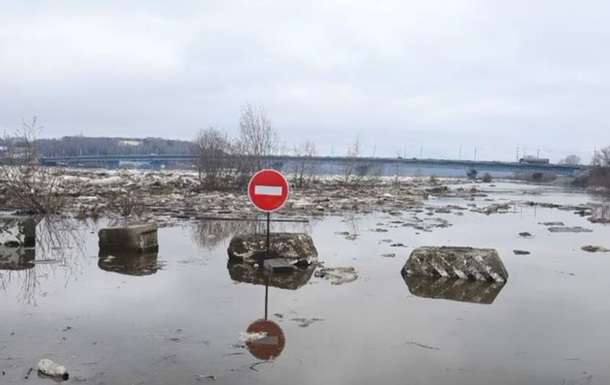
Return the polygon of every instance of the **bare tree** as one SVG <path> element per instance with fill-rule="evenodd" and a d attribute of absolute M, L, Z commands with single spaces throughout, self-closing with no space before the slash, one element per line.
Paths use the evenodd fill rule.
<path fill-rule="evenodd" d="M 278 139 L 276 131 L 273 128 L 264 107 L 248 104 L 242 109 L 239 124 L 239 136 L 240 146 L 243 154 L 251 160 L 252 171 L 266 167 L 266 157 L 275 153 L 278 147 Z"/>
<path fill-rule="evenodd" d="M 576 155 L 573 154 L 569 155 L 560 161 L 559 164 L 572 165 L 580 165 L 582 160 L 581 157 L 580 157 Z"/>
<path fill-rule="evenodd" d="M 360 155 L 361 148 L 360 144 L 360 140 L 358 137 L 352 144 L 348 149 L 346 163 L 344 169 L 344 183 L 349 184 L 353 175 L 356 170 L 358 159 Z"/>
<path fill-rule="evenodd" d="M 211 189 L 226 188 L 227 181 L 225 177 L 229 166 L 227 161 L 231 150 L 231 144 L 226 133 L 212 127 L 200 130 L 195 140 L 195 150 L 197 158 L 197 165 L 200 183 L 204 188 Z"/>
<path fill-rule="evenodd" d="M 202 188 L 209 190 L 223 190 L 238 189 L 246 186 L 253 169 L 251 158 L 246 155 L 247 151 L 243 142 L 240 138 L 232 139 L 223 131 L 213 128 L 209 128 L 200 130 L 194 141 L 194 154 L 197 158 L 196 162 L 199 174 L 199 178 Z"/>
<path fill-rule="evenodd" d="M 38 156 L 36 146 L 36 140 L 43 127 L 37 125 L 37 118 L 33 117 L 31 122 L 22 121 L 22 129 L 16 131 L 16 135 L 12 136 L 5 135 L 5 152 L 0 161 L 0 189 L 6 197 L 5 204 L 35 214 L 54 214 L 64 207 L 67 202 L 64 196 L 59 193 L 59 179 L 52 169 L 43 166 L 38 163 Z"/>
<path fill-rule="evenodd" d="M 356 186 L 364 184 L 373 184 L 379 180 L 380 173 L 380 169 L 371 162 L 360 157 L 361 151 L 361 144 L 360 139 L 356 139 L 348 150 L 346 163 L 344 167 L 344 183 L 347 185 L 351 185 Z"/>
<path fill-rule="evenodd" d="M 136 193 L 131 193 L 129 194 L 124 194 L 112 195 L 108 197 L 108 205 L 112 210 L 120 215 L 124 218 L 139 218 L 146 213 L 147 209 L 144 203 L 143 195 Z"/>
<path fill-rule="evenodd" d="M 399 149 L 396 153 L 395 169 L 394 182 L 394 187 L 398 187 L 399 185 L 399 176 L 401 172 L 401 164 L 402 158 L 400 150 Z"/>
<path fill-rule="evenodd" d="M 605 167 L 610 167 L 610 146 L 607 146 L 597 151 L 596 152 L 592 160 L 592 165 L 594 166 Z"/>
<path fill-rule="evenodd" d="M 256 170 L 252 163 L 251 158 L 245 155 L 246 151 L 242 141 L 238 139 L 235 139 L 231 141 L 228 151 L 229 156 L 227 161 L 229 170 L 228 177 L 231 183 L 231 188 L 236 189 L 240 189 L 247 186 L 252 174 Z"/>
<path fill-rule="evenodd" d="M 294 178 L 293 183 L 300 188 L 309 187 L 309 186 L 313 179 L 317 170 L 317 166 L 314 159 L 317 155 L 317 150 L 315 145 L 312 141 L 307 141 L 295 147 L 293 151 L 294 158 Z"/>

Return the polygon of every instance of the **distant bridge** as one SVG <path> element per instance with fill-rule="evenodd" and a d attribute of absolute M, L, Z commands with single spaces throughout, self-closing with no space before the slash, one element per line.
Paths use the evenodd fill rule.
<path fill-rule="evenodd" d="M 439 171 L 446 170 L 445 174 L 460 176 L 471 170 L 476 170 L 479 174 L 487 172 L 494 174 L 529 173 L 537 173 L 563 175 L 573 175 L 588 168 L 587 166 L 534 163 L 528 163 L 489 161 L 454 160 L 442 159 L 392 158 L 367 157 L 354 159 L 346 157 L 319 157 L 270 156 L 266 158 L 268 166 L 280 170 L 290 170 L 295 165 L 305 162 L 316 167 L 319 172 L 329 174 L 334 173 L 341 174 L 347 165 L 351 164 L 356 167 L 373 167 L 383 175 L 410 175 L 419 170 L 426 170 L 423 174 L 443 176 L 443 172 L 435 173 L 434 169 Z M 192 155 L 162 154 L 158 155 L 93 155 L 44 157 L 40 159 L 41 163 L 47 165 L 62 165 L 76 167 L 93 167 L 116 168 L 122 166 L 131 167 L 146 166 L 155 169 L 183 164 L 194 165 L 197 157 Z"/>

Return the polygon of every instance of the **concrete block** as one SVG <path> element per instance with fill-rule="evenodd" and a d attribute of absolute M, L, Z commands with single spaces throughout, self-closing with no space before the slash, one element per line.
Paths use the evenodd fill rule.
<path fill-rule="evenodd" d="M 99 244 L 100 252 L 120 252 L 124 253 L 143 252 L 154 252 L 158 251 L 157 227 L 155 224 L 144 224 L 140 225 L 133 225 L 100 229 L 98 234 L 99 238 Z"/>
<path fill-rule="evenodd" d="M 318 259 L 318 254 L 316 249 L 310 236 L 302 233 L 273 233 L 270 237 L 270 247 L 268 259 L 282 258 L 292 264 L 306 266 L 316 263 Z M 233 237 L 230 242 L 228 250 L 229 259 L 236 261 L 241 261 L 254 264 L 259 262 L 257 256 L 266 250 L 266 234 L 243 234 Z"/>
<path fill-rule="evenodd" d="M 496 250 L 495 249 L 464 247 L 432 247 L 428 246 L 418 248 L 413 251 L 403 268 L 402 273 L 406 276 L 417 276 L 440 277 L 482 281 L 499 282 L 506 282 L 508 278 L 508 274 Z"/>
<path fill-rule="evenodd" d="M 33 218 L 22 216 L 0 216 L 0 245 L 10 247 L 27 247 L 25 248 L 35 247 L 36 239 L 36 224 Z"/>

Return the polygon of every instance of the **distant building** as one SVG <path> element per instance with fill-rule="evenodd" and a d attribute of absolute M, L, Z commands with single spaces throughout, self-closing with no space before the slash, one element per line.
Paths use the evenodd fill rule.
<path fill-rule="evenodd" d="M 119 146 L 126 147 L 136 147 L 142 145 L 142 141 L 136 140 L 120 140 L 118 143 Z"/>

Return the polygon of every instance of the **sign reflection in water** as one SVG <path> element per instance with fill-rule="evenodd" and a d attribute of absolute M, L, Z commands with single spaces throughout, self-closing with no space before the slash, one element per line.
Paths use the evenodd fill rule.
<path fill-rule="evenodd" d="M 251 354 L 258 359 L 265 360 L 270 360 L 279 357 L 285 346 L 286 342 L 286 338 L 284 333 L 280 326 L 275 322 L 268 319 L 269 307 L 269 287 L 274 287 L 287 290 L 296 290 L 304 285 L 313 277 L 314 267 L 296 269 L 288 273 L 272 273 L 248 264 L 242 263 L 232 263 L 230 262 L 227 267 L 232 280 L 239 282 L 265 286 L 264 311 L 264 318 L 258 319 L 251 323 L 247 329 L 247 333 L 263 333 L 264 337 L 246 342 L 246 346 Z"/>

